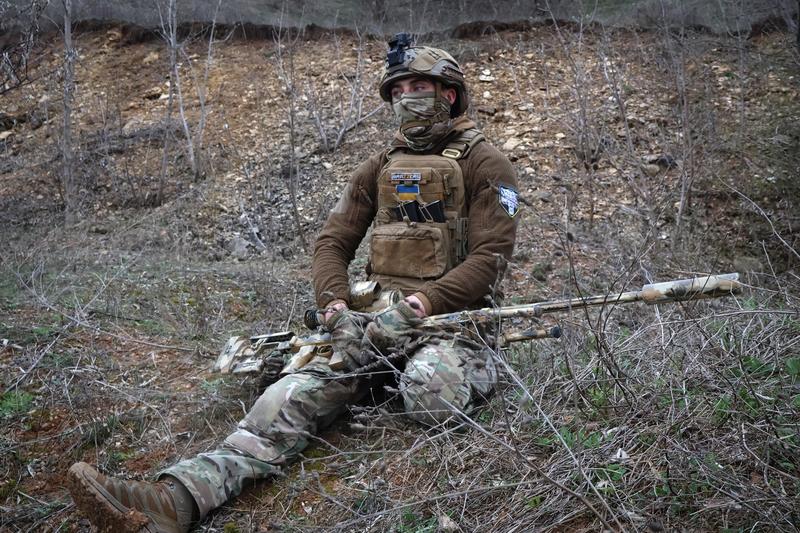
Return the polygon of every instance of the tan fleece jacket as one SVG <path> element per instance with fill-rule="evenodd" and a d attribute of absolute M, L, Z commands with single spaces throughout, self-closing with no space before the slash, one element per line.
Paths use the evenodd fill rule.
<path fill-rule="evenodd" d="M 509 259 L 512 255 L 516 231 L 516 219 L 509 216 L 499 202 L 498 184 L 518 189 L 515 171 L 508 159 L 493 146 L 485 141 L 474 146 L 467 156 L 458 161 L 462 169 L 469 216 L 468 231 L 468 255 L 464 261 L 437 280 L 427 282 L 420 290 L 430 304 L 429 314 L 452 312 L 470 307 L 484 305 L 483 297 L 489 293 L 504 263 L 498 256 Z M 374 218 L 377 208 L 377 182 L 381 169 L 387 162 L 388 149 L 384 149 L 360 165 L 353 174 L 339 201 L 332 211 L 315 244 L 312 269 L 317 304 L 322 308 L 334 300 L 349 301 L 349 285 L 347 268 Z M 455 125 L 459 130 L 475 126 L 472 122 L 462 117 Z M 394 147 L 402 142 L 395 139 Z"/>

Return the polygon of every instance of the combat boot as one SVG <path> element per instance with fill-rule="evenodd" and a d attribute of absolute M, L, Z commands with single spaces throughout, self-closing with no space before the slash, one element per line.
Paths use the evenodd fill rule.
<path fill-rule="evenodd" d="M 190 493 L 179 481 L 169 476 L 164 480 L 153 483 L 121 480 L 103 475 L 86 463 L 80 462 L 75 464 L 69 469 L 68 480 L 68 488 L 76 505 L 101 532 L 126 533 L 186 533 L 198 516 L 196 504 Z"/>

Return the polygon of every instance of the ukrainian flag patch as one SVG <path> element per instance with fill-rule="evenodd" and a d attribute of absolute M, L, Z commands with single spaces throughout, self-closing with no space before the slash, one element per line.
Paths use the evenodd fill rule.
<path fill-rule="evenodd" d="M 402 201 L 415 200 L 419 196 L 420 190 L 419 185 L 397 185 L 395 189 L 399 200 Z"/>

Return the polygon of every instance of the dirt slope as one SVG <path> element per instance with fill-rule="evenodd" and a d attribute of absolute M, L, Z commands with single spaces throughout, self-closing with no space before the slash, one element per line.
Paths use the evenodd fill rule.
<path fill-rule="evenodd" d="M 544 27 L 436 43 L 453 51 L 471 78 L 472 117 L 516 165 L 525 202 L 515 257 L 504 287 L 512 302 L 611 291 L 698 272 L 740 270 L 757 289 L 738 301 L 665 309 L 622 309 L 561 319 L 568 337 L 512 351 L 500 395 L 477 420 L 479 427 L 437 435 L 401 420 L 391 391 L 360 407 L 328 433 L 284 479 L 260 485 L 203 522 L 208 531 L 338 529 L 384 531 L 576 529 L 747 528 L 759 522 L 790 531 L 797 522 L 797 376 L 798 154 L 800 150 L 800 74 L 791 36 L 781 33 L 745 38 Z M 374 93 L 385 44 L 338 35 L 250 41 L 216 38 L 209 59 L 207 34 L 197 35 L 180 53 L 180 79 L 186 120 L 204 169 L 197 177 L 189 169 L 184 125 L 176 108 L 165 126 L 169 90 L 166 48 L 159 40 L 127 43 L 118 27 L 79 34 L 75 122 L 83 220 L 65 228 L 59 174 L 61 44 L 44 42 L 29 86 L 4 94 L 0 157 L 0 311 L 0 419 L 0 530 L 89 530 L 64 491 L 63 475 L 73 461 L 86 460 L 114 474 L 139 478 L 218 443 L 259 393 L 257 383 L 211 375 L 210 364 L 228 335 L 298 328 L 302 310 L 312 306 L 308 266 L 313 238 L 356 164 L 391 139 L 393 119 Z M 325 151 L 352 117 L 362 118 L 334 152 Z M 364 268 L 363 253 L 352 267 L 355 276 Z M 202 138 L 197 126 L 206 112 Z"/>

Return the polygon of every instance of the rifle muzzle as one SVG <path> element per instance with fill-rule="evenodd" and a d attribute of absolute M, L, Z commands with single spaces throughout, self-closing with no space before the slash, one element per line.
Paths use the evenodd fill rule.
<path fill-rule="evenodd" d="M 319 327 L 323 325 L 323 317 L 322 313 L 318 310 L 314 309 L 309 309 L 305 311 L 303 320 L 305 325 L 308 329 L 312 331 L 316 331 Z"/>
<path fill-rule="evenodd" d="M 645 285 L 641 290 L 642 300 L 649 304 L 654 304 L 712 298 L 740 294 L 743 289 L 736 273 L 730 273 L 680 280 Z"/>

